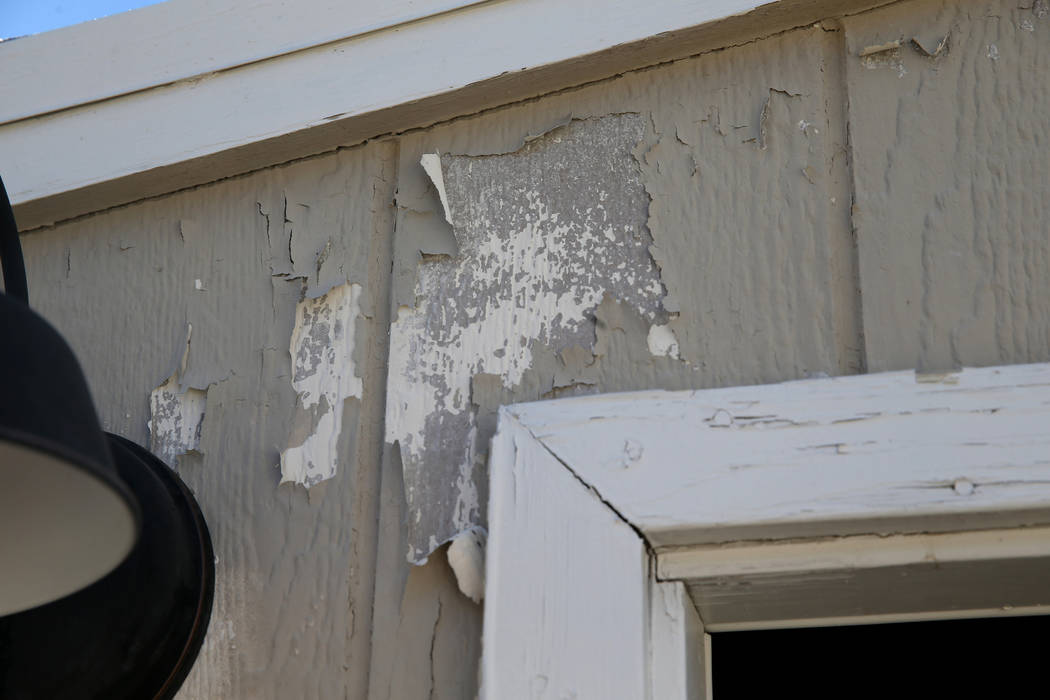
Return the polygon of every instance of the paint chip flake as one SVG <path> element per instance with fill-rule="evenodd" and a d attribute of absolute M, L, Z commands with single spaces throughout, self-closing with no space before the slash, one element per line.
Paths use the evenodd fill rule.
<path fill-rule="evenodd" d="M 484 596 L 485 584 L 485 553 L 488 533 L 481 527 L 474 527 L 457 535 L 452 541 L 447 551 L 448 561 L 456 577 L 457 585 L 462 593 L 476 603 L 480 603 Z"/>
<path fill-rule="evenodd" d="M 187 335 L 179 365 L 167 380 L 150 393 L 150 418 L 147 427 L 150 437 L 150 450 L 173 469 L 178 457 L 199 450 L 206 407 L 206 391 L 192 388 L 182 388 L 181 377 L 185 374 L 190 352 L 193 328 L 191 323 L 187 328 Z"/>
<path fill-rule="evenodd" d="M 292 385 L 298 395 L 297 405 L 290 446 L 281 453 L 281 483 L 290 482 L 298 483 L 308 488 L 335 475 L 337 467 L 337 447 L 342 424 L 343 403 L 349 397 L 362 398 L 363 382 L 357 375 L 353 358 L 356 320 L 360 314 L 361 285 L 343 284 L 314 299 L 305 299 L 299 303 L 290 343 L 292 362 Z"/>
<path fill-rule="evenodd" d="M 680 359 L 678 339 L 670 325 L 663 325 L 653 324 L 650 328 L 647 338 L 648 347 L 651 354 L 658 357 L 671 357 L 675 359 Z"/>
<path fill-rule="evenodd" d="M 152 391 L 150 397 L 150 420 L 147 425 L 150 435 L 150 450 L 173 468 L 179 456 L 199 450 L 206 404 L 206 392 L 198 389 L 181 390 L 176 372 L 163 384 Z"/>
<path fill-rule="evenodd" d="M 438 193 L 443 209 L 445 220 L 452 226 L 452 217 L 448 199 L 445 187 L 441 164 L 441 158 L 439 153 L 423 154 L 420 160 L 420 164 L 433 183 Z"/>
<path fill-rule="evenodd" d="M 885 43 L 867 46 L 859 52 L 859 57 L 865 57 L 884 52 L 898 50 L 901 45 L 901 39 L 896 39 Z"/>

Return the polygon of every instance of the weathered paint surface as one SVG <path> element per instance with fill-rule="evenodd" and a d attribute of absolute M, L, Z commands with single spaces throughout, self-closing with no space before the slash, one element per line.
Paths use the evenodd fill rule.
<path fill-rule="evenodd" d="M 165 461 L 170 466 L 174 467 L 178 456 L 199 450 L 206 405 L 206 392 L 190 388 L 180 390 L 177 379 L 174 376 L 150 394 L 150 450 Z"/>
<path fill-rule="evenodd" d="M 210 526 L 216 557 L 217 583 L 212 618 L 202 652 L 179 696 L 185 700 L 225 698 L 361 698 L 367 692 L 378 499 L 376 464 L 382 440 L 381 402 L 325 399 L 343 408 L 330 433 L 338 463 L 334 476 L 308 489 L 281 483 L 280 452 L 288 447 L 301 404 L 290 347 L 298 312 L 304 345 L 317 338 L 321 324 L 307 322 L 305 312 L 327 305 L 344 325 L 336 359 L 342 379 L 300 373 L 300 383 L 316 379 L 323 394 L 383 396 L 385 333 L 373 330 L 385 318 L 395 146 L 376 143 L 129 206 L 27 235 L 24 241 L 34 305 L 58 326 L 77 351 L 105 428 L 156 447 L 195 492 Z M 193 331 L 187 353 L 187 325 Z"/>
<path fill-rule="evenodd" d="M 485 491 L 485 453 L 476 449 L 479 438 L 475 406 L 472 402 L 472 378 L 484 372 L 498 377 L 506 389 L 514 388 L 534 365 L 533 348 L 539 344 L 557 353 L 575 346 L 591 349 L 594 344 L 594 311 L 607 293 L 650 320 L 662 311 L 663 288 L 648 249 L 652 241 L 645 227 L 646 196 L 632 152 L 643 136 L 644 125 L 639 115 L 625 114 L 592 121 L 575 121 L 534 140 L 512 154 L 484 157 L 451 157 L 429 176 L 439 184 L 443 208 L 450 213 L 458 245 L 457 254 L 423 262 L 419 267 L 415 307 L 401 307 L 392 331 L 387 410 L 387 441 L 400 443 L 409 512 L 409 558 L 423 561 L 437 546 L 481 521 Z"/>
<path fill-rule="evenodd" d="M 332 153 L 108 211 L 32 233 L 24 239 L 34 303 L 75 345 L 107 428 L 155 446 L 195 490 L 211 525 L 219 562 L 215 612 L 202 655 L 183 691 L 183 698 L 364 698 L 390 700 L 475 697 L 482 608 L 461 591 L 471 576 L 454 574 L 451 538 L 485 524 L 485 460 L 499 405 L 533 399 L 647 388 L 707 388 L 881 369 L 1050 360 L 1050 254 L 1047 132 L 1050 19 L 1044 2 L 915 0 L 637 71 Z M 343 307 L 344 340 L 332 346 L 340 372 L 297 377 L 293 354 L 320 326 L 306 320 L 306 307 L 360 285 L 357 311 Z M 309 490 L 282 481 L 281 453 L 305 447 L 327 465 Z M 624 443 L 617 454 L 629 465 L 646 446 Z"/>
<path fill-rule="evenodd" d="M 474 499 L 484 492 L 483 464 L 496 406 L 505 402 L 648 386 L 697 387 L 856 371 L 861 363 L 854 253 L 848 225 L 849 193 L 841 99 L 839 33 L 811 27 L 757 43 L 635 74 L 597 86 L 458 122 L 403 139 L 399 178 L 394 290 L 396 310 L 388 385 L 387 442 L 398 444 L 405 469 L 409 560 L 420 561 L 453 535 L 485 520 Z"/>
<path fill-rule="evenodd" d="M 150 450 L 170 466 L 175 467 L 176 461 L 180 456 L 199 451 L 206 405 L 206 391 L 180 385 L 180 376 L 185 373 L 192 340 L 192 325 L 188 325 L 184 350 L 178 367 L 169 379 L 150 393 L 150 418 L 147 426 L 150 438 Z"/>
<path fill-rule="evenodd" d="M 290 346 L 292 358 L 292 383 L 298 397 L 290 442 L 294 445 L 281 452 L 281 482 L 294 482 L 309 487 L 335 475 L 338 461 L 337 449 L 342 426 L 343 404 L 349 398 L 361 399 L 363 384 L 356 370 L 354 358 L 356 322 L 360 314 L 361 285 L 345 284 L 334 288 L 316 299 L 305 299 L 298 304 Z"/>

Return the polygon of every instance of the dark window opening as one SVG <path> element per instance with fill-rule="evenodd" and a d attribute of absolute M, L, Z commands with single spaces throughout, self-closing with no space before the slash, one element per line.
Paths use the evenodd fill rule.
<path fill-rule="evenodd" d="M 831 699 L 878 697 L 890 699 L 982 698 L 1050 698 L 1050 616 L 939 621 L 721 633 L 711 634 L 713 700 L 780 698 Z"/>

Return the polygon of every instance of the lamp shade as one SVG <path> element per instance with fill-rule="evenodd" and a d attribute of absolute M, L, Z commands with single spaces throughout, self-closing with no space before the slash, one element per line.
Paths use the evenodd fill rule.
<path fill-rule="evenodd" d="M 176 473 L 145 449 L 121 437 L 102 431 L 82 372 L 70 347 L 53 327 L 29 308 L 24 265 L 12 208 L 0 180 L 0 254 L 5 292 L 0 294 L 0 697 L 5 700 L 134 698 L 168 700 L 176 694 L 198 654 L 209 621 L 214 591 L 214 557 L 208 528 L 195 498 Z"/>
<path fill-rule="evenodd" d="M 23 302 L 9 294 L 0 294 L 0 615 L 10 614 L 55 600 L 87 586 L 113 570 L 133 548 L 141 521 L 137 504 L 115 470 L 109 446 L 97 418 L 84 376 L 71 349 L 55 329 Z"/>
<path fill-rule="evenodd" d="M 80 591 L 49 604 L 0 618 L 0 698 L 7 700 L 37 700 L 48 698 L 67 700 L 106 700 L 119 699 L 168 700 L 175 695 L 198 655 L 210 617 L 214 587 L 214 557 L 209 531 L 195 499 L 175 472 L 145 449 L 121 437 L 106 434 L 117 471 L 141 505 L 144 515 L 140 536 L 128 557 L 113 572 Z"/>

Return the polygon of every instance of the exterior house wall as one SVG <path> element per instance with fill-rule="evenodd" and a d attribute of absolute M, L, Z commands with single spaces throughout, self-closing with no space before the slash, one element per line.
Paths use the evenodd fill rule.
<path fill-rule="evenodd" d="M 600 81 L 34 230 L 23 237 L 33 304 L 66 335 L 82 361 L 106 428 L 155 447 L 196 492 L 211 528 L 218 560 L 215 606 L 207 639 L 181 698 L 472 698 L 476 691 L 482 607 L 465 596 L 471 565 L 449 566 L 447 541 L 484 523 L 486 449 L 500 404 L 592 392 L 713 387 L 892 369 L 947 370 L 953 366 L 1050 361 L 1050 120 L 1050 7 L 1044 2 L 908 0 L 676 61 L 648 66 Z"/>

